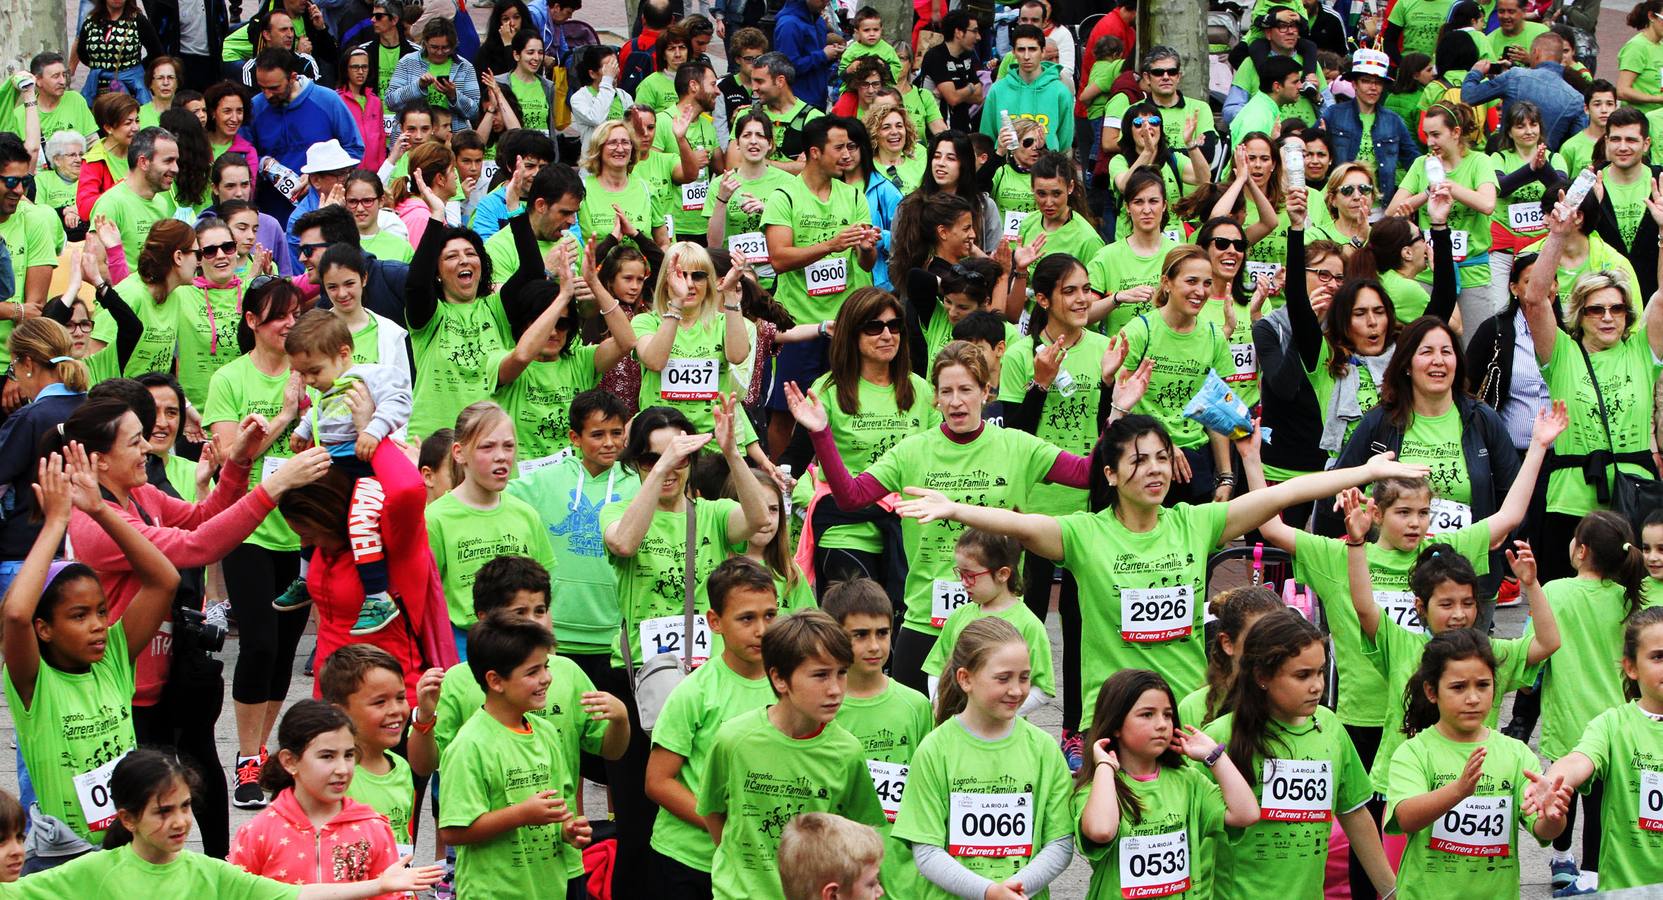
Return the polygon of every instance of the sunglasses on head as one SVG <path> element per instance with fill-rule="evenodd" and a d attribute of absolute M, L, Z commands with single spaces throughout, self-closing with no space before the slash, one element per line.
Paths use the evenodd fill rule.
<path fill-rule="evenodd" d="M 217 244 L 205 244 L 200 247 L 201 254 L 205 257 L 210 257 L 224 255 L 233 255 L 236 251 L 237 247 L 236 242 L 233 240 Z"/>
<path fill-rule="evenodd" d="M 872 319 L 862 324 L 860 331 L 863 335 L 875 337 L 887 331 L 892 334 L 899 335 L 904 331 L 904 324 L 900 317 L 886 320 Z"/>
<path fill-rule="evenodd" d="M 1338 188 L 1338 193 L 1343 196 L 1350 197 L 1360 193 L 1365 196 L 1370 196 L 1374 194 L 1375 190 L 1374 186 L 1367 184 L 1351 184 L 1349 185 L 1344 185 Z"/>
<path fill-rule="evenodd" d="M 1233 249 L 1238 252 L 1245 252 L 1247 245 L 1246 239 L 1236 238 L 1230 238 L 1219 236 L 1215 236 L 1210 239 L 1211 248 L 1221 251 Z"/>

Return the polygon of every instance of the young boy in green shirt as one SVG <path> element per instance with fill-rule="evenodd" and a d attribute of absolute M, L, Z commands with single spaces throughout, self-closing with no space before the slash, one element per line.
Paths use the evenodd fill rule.
<path fill-rule="evenodd" d="M 706 580 L 710 609 L 706 615 L 710 630 L 722 638 L 722 653 L 699 667 L 670 692 L 652 734 L 653 745 L 646 772 L 646 794 L 660 806 L 651 834 L 650 881 L 667 896 L 711 896 L 711 867 L 716 848 L 698 806 L 717 730 L 724 722 L 767 705 L 775 699 L 765 675 L 761 641 L 778 614 L 778 599 L 772 575 L 763 565 L 744 557 L 733 557 L 719 564 Z"/>
<path fill-rule="evenodd" d="M 853 24 L 856 42 L 848 44 L 838 63 L 838 71 L 840 75 L 856 60 L 870 56 L 879 58 L 889 66 L 892 80 L 899 83 L 902 75 L 902 66 L 896 49 L 882 37 L 883 25 L 880 13 L 872 6 L 863 6 L 855 13 Z"/>
<path fill-rule="evenodd" d="M 878 827 L 888 849 L 880 875 L 887 894 L 897 897 L 915 897 L 923 888 L 909 848 L 888 835 L 905 790 L 913 752 L 934 725 L 930 705 L 924 695 L 889 678 L 883 671 L 890 656 L 893 625 L 893 605 L 883 588 L 873 580 L 862 578 L 838 583 L 826 592 L 821 606 L 848 634 L 853 650 L 846 697 L 835 721 L 858 739 L 887 821 Z M 782 841 L 780 854 L 782 869 L 787 855 Z"/>
<path fill-rule="evenodd" d="M 391 825 L 402 857 L 414 851 L 414 802 L 416 787 L 411 765 L 404 756 L 389 752 L 403 741 L 410 711 L 403 668 L 392 654 L 370 643 L 348 644 L 331 653 L 316 676 L 322 700 L 343 710 L 352 722 L 358 754 L 347 796 L 369 806 L 386 817 Z M 431 745 L 431 736 L 412 732 L 411 743 L 424 739 Z"/>
<path fill-rule="evenodd" d="M 853 900 L 874 900 L 887 895 L 880 884 L 878 874 L 885 855 L 882 840 L 871 827 L 859 824 L 834 814 L 812 812 L 799 815 L 786 824 L 781 837 L 778 855 L 779 874 L 785 900 L 821 900 L 828 896 Z M 913 895 L 896 893 L 897 898 Z M 828 886 L 834 893 L 825 893 Z"/>
<path fill-rule="evenodd" d="M 841 707 L 853 654 L 851 641 L 840 625 L 824 612 L 810 608 L 785 617 L 766 631 L 762 641 L 764 668 L 777 702 L 765 708 L 752 710 L 724 723 L 715 735 L 697 807 L 716 846 L 712 869 L 713 895 L 720 900 L 781 896 L 774 828 L 803 812 L 835 812 L 870 825 L 888 824 L 869 773 L 861 758 L 862 744 L 834 721 Z"/>
<path fill-rule="evenodd" d="M 592 829 L 587 820 L 572 813 L 566 801 L 577 795 L 557 726 L 537 713 L 546 707 L 552 677 L 548 667 L 555 644 L 552 632 L 538 623 L 497 610 L 471 629 L 469 668 L 485 695 L 483 707 L 473 713 L 446 751 L 439 830 L 446 844 L 457 848 L 456 888 L 458 898 L 544 896 L 550 885 L 568 884 L 568 896 L 583 896 L 583 877 L 571 881 L 570 872 L 581 869 L 581 850 L 591 841 Z"/>

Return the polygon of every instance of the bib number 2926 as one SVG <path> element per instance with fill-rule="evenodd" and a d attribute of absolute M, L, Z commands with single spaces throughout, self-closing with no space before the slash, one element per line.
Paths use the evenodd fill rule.
<path fill-rule="evenodd" d="M 1192 633 L 1194 624 L 1194 610 L 1193 589 L 1187 585 L 1138 589 L 1124 588 L 1120 590 L 1121 610 L 1121 634 L 1123 639 L 1130 642 L 1149 643 L 1169 641 L 1188 636 Z"/>

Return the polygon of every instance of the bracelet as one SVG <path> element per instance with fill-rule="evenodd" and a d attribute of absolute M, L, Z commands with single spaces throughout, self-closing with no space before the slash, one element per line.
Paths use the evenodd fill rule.
<path fill-rule="evenodd" d="M 823 321 L 818 324 L 818 334 L 820 338 L 828 338 L 828 322 Z"/>
<path fill-rule="evenodd" d="M 722 203 L 727 203 L 731 200 L 731 195 L 724 196 L 718 193 L 715 198 L 717 202 Z"/>
<path fill-rule="evenodd" d="M 1343 541 L 1347 547 L 1354 548 L 1364 547 L 1367 543 L 1366 539 L 1355 541 L 1353 541 L 1348 537 Z"/>
<path fill-rule="evenodd" d="M 1131 414 L 1130 410 L 1121 408 L 1114 404 L 1111 399 L 1111 410 L 1123 416 Z"/>
<path fill-rule="evenodd" d="M 731 305 L 729 304 L 723 304 L 723 310 L 730 312 L 741 312 L 741 306 L 736 304 Z"/>
<path fill-rule="evenodd" d="M 621 307 L 621 301 L 615 300 L 614 306 L 610 309 L 602 310 L 598 310 L 598 314 L 603 317 L 607 316 L 616 311 Z"/>
<path fill-rule="evenodd" d="M 437 719 L 436 715 L 425 722 L 413 716 L 411 725 L 413 730 L 424 735 L 432 733 L 436 725 Z"/>
<path fill-rule="evenodd" d="M 1215 487 L 1227 486 L 1234 486 L 1236 483 L 1235 475 L 1228 473 L 1215 476 Z"/>
<path fill-rule="evenodd" d="M 667 311 L 660 317 L 664 320 L 671 320 L 680 321 L 684 318 L 679 312 L 671 311 Z"/>
<path fill-rule="evenodd" d="M 1397 894 L 1397 887 L 1395 884 L 1392 888 L 1384 894 L 1380 896 L 1379 900 L 1390 900 Z"/>
<path fill-rule="evenodd" d="M 1204 765 L 1209 768 L 1214 767 L 1218 761 L 1224 754 L 1226 748 L 1224 744 L 1220 743 L 1214 749 L 1203 761 Z"/>

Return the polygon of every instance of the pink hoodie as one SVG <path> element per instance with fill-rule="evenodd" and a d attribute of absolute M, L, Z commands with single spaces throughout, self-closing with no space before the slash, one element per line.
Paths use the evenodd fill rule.
<path fill-rule="evenodd" d="M 347 797 L 340 812 L 321 829 L 316 831 L 300 806 L 292 786 L 281 791 L 266 808 L 238 830 L 227 861 L 251 873 L 288 884 L 338 884 L 373 879 L 399 861 L 393 830 L 385 817 L 368 806 Z M 409 895 L 383 894 L 376 900 L 401 900 Z"/>
<path fill-rule="evenodd" d="M 387 135 L 384 126 L 384 104 L 373 88 L 366 88 L 363 102 L 352 96 L 346 88 L 340 87 L 337 92 L 357 125 L 365 148 L 364 155 L 357 168 L 365 171 L 376 172 L 387 158 Z"/>

